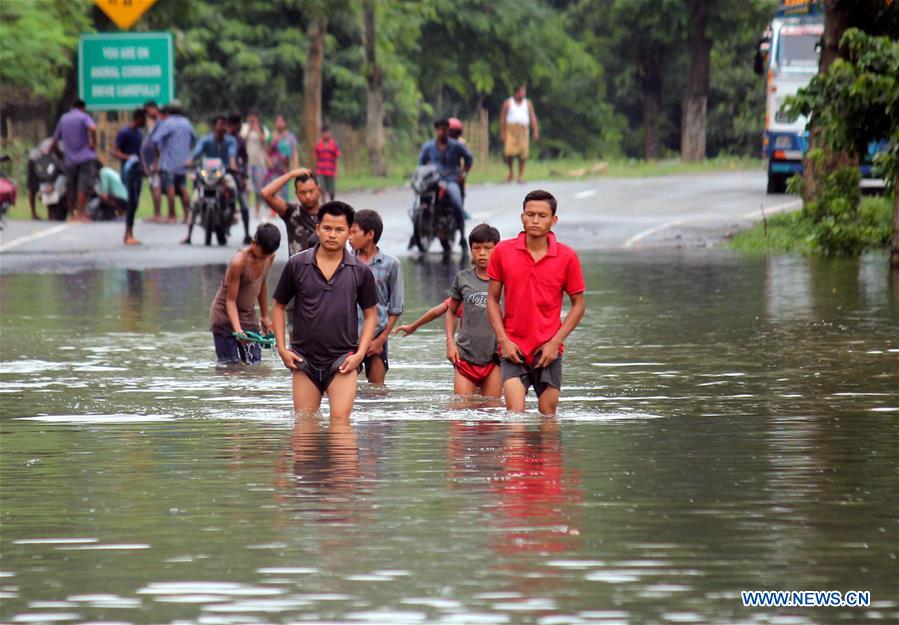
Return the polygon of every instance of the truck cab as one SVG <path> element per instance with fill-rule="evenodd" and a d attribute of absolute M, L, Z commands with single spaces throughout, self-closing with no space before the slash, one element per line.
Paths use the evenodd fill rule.
<path fill-rule="evenodd" d="M 761 41 L 756 61 L 756 71 L 766 74 L 766 109 L 763 151 L 768 163 L 767 193 L 784 193 L 789 177 L 803 172 L 803 158 L 808 148 L 807 120 L 803 115 L 792 121 L 781 109 L 786 98 L 806 86 L 817 73 L 820 53 L 820 44 L 823 34 L 823 10 L 817 2 L 794 2 L 784 2 Z"/>

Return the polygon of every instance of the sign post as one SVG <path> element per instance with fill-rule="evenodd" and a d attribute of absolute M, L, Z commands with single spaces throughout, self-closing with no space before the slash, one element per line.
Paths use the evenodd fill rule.
<path fill-rule="evenodd" d="M 171 32 L 130 33 L 81 35 L 79 42 L 78 63 L 78 96 L 85 101 L 87 109 L 96 111 L 121 110 L 140 107 L 148 100 L 154 100 L 161 106 L 174 99 L 173 42 Z"/>

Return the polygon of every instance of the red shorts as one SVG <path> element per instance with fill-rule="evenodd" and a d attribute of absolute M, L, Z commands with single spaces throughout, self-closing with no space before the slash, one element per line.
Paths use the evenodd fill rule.
<path fill-rule="evenodd" d="M 460 357 L 455 365 L 456 370 L 466 378 L 476 385 L 481 386 L 490 374 L 497 366 L 495 362 L 492 362 L 482 365 L 473 364 L 465 360 Z"/>

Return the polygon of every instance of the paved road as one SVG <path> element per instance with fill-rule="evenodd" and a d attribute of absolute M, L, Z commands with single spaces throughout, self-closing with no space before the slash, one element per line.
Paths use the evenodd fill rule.
<path fill-rule="evenodd" d="M 466 207 L 473 217 L 468 226 L 485 221 L 499 228 L 504 238 L 518 233 L 521 202 L 526 192 L 539 187 L 550 190 L 559 200 L 559 222 L 555 229 L 561 240 L 580 250 L 594 249 L 720 246 L 728 234 L 759 220 L 762 214 L 799 208 L 799 200 L 790 196 L 765 194 L 765 174 L 760 172 L 732 172 L 628 179 L 603 178 L 579 181 L 538 181 L 526 185 L 486 184 L 470 188 Z M 118 267 L 135 269 L 225 263 L 241 242 L 237 225 L 226 248 L 201 246 L 202 228 L 194 231 L 195 246 L 177 245 L 185 232 L 185 226 L 138 223 L 135 232 L 145 245 L 129 249 L 122 246 L 123 223 L 66 224 L 12 220 L 0 234 L 0 274 L 26 272 L 67 272 L 85 269 Z M 405 255 L 411 228 L 407 213 L 413 197 L 409 188 L 370 193 L 347 193 L 339 198 L 358 208 L 378 209 L 386 223 L 381 248 L 396 255 Z M 286 243 L 279 256 L 286 259 Z"/>

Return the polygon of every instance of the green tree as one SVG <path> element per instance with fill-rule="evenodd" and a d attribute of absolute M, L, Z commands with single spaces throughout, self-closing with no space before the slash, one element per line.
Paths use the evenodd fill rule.
<path fill-rule="evenodd" d="M 801 114 L 809 117 L 809 131 L 820 141 L 819 146 L 809 151 L 807 159 L 814 162 L 826 159 L 827 153 L 848 153 L 851 163 L 858 163 L 866 153 L 871 142 L 890 139 L 890 151 L 881 159 L 886 173 L 892 180 L 894 194 L 892 264 L 899 268 L 899 195 L 896 190 L 899 179 L 899 161 L 896 157 L 899 144 L 899 40 L 868 35 L 857 29 L 848 29 L 842 37 L 839 45 L 843 56 L 832 61 L 826 73 L 819 73 L 805 89 L 800 90 L 796 96 L 787 100 L 786 109 L 794 117 Z M 826 171 L 819 193 L 807 202 L 804 209 L 815 221 L 824 223 L 828 231 L 838 230 L 843 233 L 858 223 L 858 173 L 856 165 Z"/>
<path fill-rule="evenodd" d="M 81 33 L 93 30 L 89 12 L 91 5 L 89 0 L 35 0 L 28 2 L 7 1 L 0 3 L 0 82 L 7 93 L 4 98 L 8 98 L 10 89 L 19 90 L 26 97 L 31 96 L 54 102 L 61 97 L 65 86 L 67 70 L 73 66 L 78 37 Z"/>

